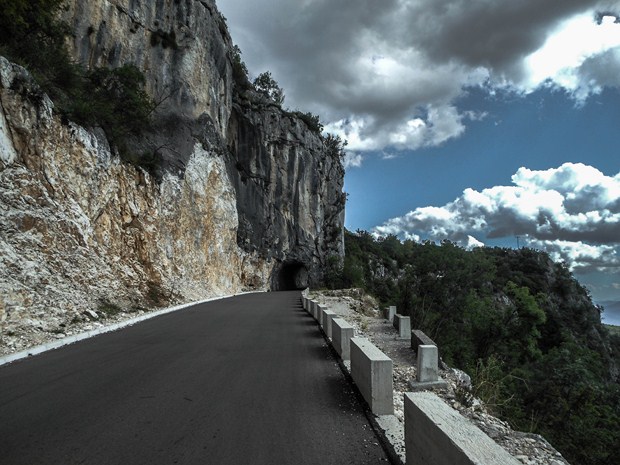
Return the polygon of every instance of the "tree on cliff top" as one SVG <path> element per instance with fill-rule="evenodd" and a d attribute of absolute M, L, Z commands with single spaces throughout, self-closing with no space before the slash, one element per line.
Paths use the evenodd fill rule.
<path fill-rule="evenodd" d="M 269 100 L 280 106 L 284 103 L 284 91 L 273 78 L 270 72 L 267 71 L 262 73 L 255 79 L 253 83 L 255 90 L 264 96 Z"/>

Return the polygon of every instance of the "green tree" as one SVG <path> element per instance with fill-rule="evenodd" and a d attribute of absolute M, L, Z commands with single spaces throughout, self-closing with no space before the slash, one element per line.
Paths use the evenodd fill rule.
<path fill-rule="evenodd" d="M 277 105 L 281 106 L 284 101 L 284 93 L 282 89 L 274 79 L 269 71 L 261 73 L 254 81 L 253 84 L 257 92 L 263 95 L 267 99 L 273 102 Z"/>
<path fill-rule="evenodd" d="M 553 349 L 534 366 L 534 373 L 524 400 L 526 414 L 535 415 L 540 418 L 540 432 L 561 450 L 571 463 L 583 465 L 610 464 L 615 459 L 620 448 L 620 386 L 616 383 L 604 382 L 605 370 L 600 355 L 593 351 L 573 342 L 568 341 Z"/>
<path fill-rule="evenodd" d="M 242 56 L 241 49 L 235 44 L 231 52 L 232 70 L 234 83 L 243 90 L 253 87 L 248 78 L 248 70 L 246 65 L 242 59 L 241 54 Z"/>
<path fill-rule="evenodd" d="M 323 139 L 327 152 L 333 158 L 343 160 L 346 154 L 345 149 L 348 141 L 343 141 L 340 136 L 328 133 Z M 372 242 L 375 240 L 371 238 Z"/>
<path fill-rule="evenodd" d="M 504 308 L 501 324 L 504 330 L 498 349 L 506 359 L 513 359 L 510 364 L 512 366 L 538 359 L 542 354 L 538 346 L 538 340 L 541 336 L 539 327 L 546 322 L 546 314 L 539 306 L 536 300 L 530 293 L 529 289 L 525 287 L 519 287 L 510 280 L 504 290 L 510 301 Z"/>

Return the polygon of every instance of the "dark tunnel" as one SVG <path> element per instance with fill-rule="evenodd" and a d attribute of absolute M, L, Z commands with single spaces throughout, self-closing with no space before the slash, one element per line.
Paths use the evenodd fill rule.
<path fill-rule="evenodd" d="M 309 274 L 307 268 L 302 262 L 296 261 L 284 262 L 281 267 L 274 274 L 272 281 L 272 290 L 276 291 L 295 290 L 301 290 L 307 288 L 309 285 Z"/>

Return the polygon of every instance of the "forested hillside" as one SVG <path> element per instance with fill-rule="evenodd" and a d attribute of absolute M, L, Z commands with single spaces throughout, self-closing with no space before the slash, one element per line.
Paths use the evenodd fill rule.
<path fill-rule="evenodd" d="M 506 419 L 517 429 L 542 434 L 575 465 L 609 465 L 620 456 L 620 336 L 610 334 L 600 321 L 600 309 L 594 305 L 587 290 L 573 277 L 566 264 L 553 262 L 547 254 L 533 249 L 478 248 L 468 251 L 448 241 L 441 243 L 400 241 L 394 235 L 376 240 L 366 231 L 345 234 L 345 263 L 332 260 L 331 281 L 335 287 L 363 287 L 383 304 L 398 305 L 398 312 L 412 317 L 412 327 L 421 329 L 438 343 L 442 359 L 449 365 L 462 369 L 471 374 L 475 384 L 475 394 L 484 399 L 497 415 Z"/>

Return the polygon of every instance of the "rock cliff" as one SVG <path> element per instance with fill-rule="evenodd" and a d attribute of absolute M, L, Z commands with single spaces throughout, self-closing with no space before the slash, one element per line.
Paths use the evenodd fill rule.
<path fill-rule="evenodd" d="M 0 57 L 0 336 L 1 352 L 12 352 L 55 333 L 59 337 L 71 332 L 72 325 L 122 311 L 130 311 L 242 291 L 295 288 L 320 282 L 329 256 L 343 254 L 344 197 L 342 192 L 344 171 L 338 155 L 328 151 L 320 135 L 309 130 L 303 121 L 273 105 L 238 99 L 232 75 L 232 43 L 224 21 L 212 0 L 92 0 L 71 0 L 63 16 L 75 32 L 68 45 L 74 58 L 87 67 L 134 64 L 144 72 L 148 91 L 158 104 L 153 130 L 131 142 L 131 150 L 156 150 L 163 163 L 156 177 L 120 161 L 101 130 L 63 122 L 27 71 Z"/>

